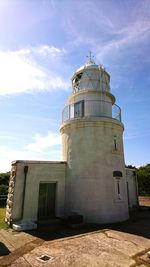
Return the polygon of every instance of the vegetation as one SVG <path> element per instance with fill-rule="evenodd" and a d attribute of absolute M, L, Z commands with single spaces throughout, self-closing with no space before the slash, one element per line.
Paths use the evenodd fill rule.
<path fill-rule="evenodd" d="M 6 205 L 7 196 L 8 190 L 8 186 L 9 182 L 10 172 L 6 172 L 8 173 L 0 173 L 0 207 L 5 207 Z"/>
<path fill-rule="evenodd" d="M 6 172 L 8 173 L 0 173 L 0 195 L 7 195 L 8 187 L 9 182 L 10 172 Z"/>
<path fill-rule="evenodd" d="M 137 167 L 131 165 L 127 165 L 126 167 L 131 169 L 135 169 L 137 174 L 138 184 L 139 195 L 142 196 L 150 196 L 150 164 L 147 164 L 138 168 L 135 168 Z"/>
<path fill-rule="evenodd" d="M 127 165 L 124 167 L 132 169 L 138 169 L 134 166 L 132 165 Z"/>
<path fill-rule="evenodd" d="M 0 208 L 0 229 L 7 229 L 9 227 L 5 222 L 4 220 L 5 216 L 6 209 L 4 208 Z"/>
<path fill-rule="evenodd" d="M 139 195 L 144 196 L 150 196 L 150 164 L 147 164 L 147 165 L 139 167 L 137 170 L 138 184 L 139 191 Z"/>
<path fill-rule="evenodd" d="M 3 207 L 6 206 L 6 197 L 4 200 L 3 196 L 7 196 L 8 188 L 10 173 L 11 172 L 6 172 L 8 173 L 0 173 L 0 229 L 7 229 L 9 227 L 5 222 L 4 220 L 5 216 L 6 209 Z"/>

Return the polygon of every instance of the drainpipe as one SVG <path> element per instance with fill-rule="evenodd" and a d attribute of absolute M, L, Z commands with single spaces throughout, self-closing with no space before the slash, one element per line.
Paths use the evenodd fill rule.
<path fill-rule="evenodd" d="M 130 203 L 129 192 L 129 188 L 128 181 L 126 181 L 127 189 L 127 195 L 128 205 L 128 209 L 130 209 Z"/>
<path fill-rule="evenodd" d="M 26 166 L 28 165 L 24 166 L 24 182 L 23 187 L 22 200 L 21 215 L 20 220 L 24 219 L 23 218 L 24 208 L 25 195 L 26 187 L 26 182 L 28 170 L 28 166 Z"/>
<path fill-rule="evenodd" d="M 137 206 L 139 206 L 139 199 L 138 186 L 138 176 L 136 170 L 135 172 L 135 186 L 136 194 L 137 202 Z"/>

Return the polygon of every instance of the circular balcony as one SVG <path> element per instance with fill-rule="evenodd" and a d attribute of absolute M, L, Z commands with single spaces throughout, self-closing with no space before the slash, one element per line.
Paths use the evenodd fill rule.
<path fill-rule="evenodd" d="M 78 102 L 76 102 L 67 106 L 63 109 L 62 116 L 62 121 L 63 123 L 69 120 L 71 120 L 81 118 L 101 117 L 112 118 L 117 120 L 121 122 L 121 111 L 120 107 L 115 104 L 113 106 L 111 102 L 104 101 L 102 100 L 96 101 L 98 100 L 82 100 Z"/>

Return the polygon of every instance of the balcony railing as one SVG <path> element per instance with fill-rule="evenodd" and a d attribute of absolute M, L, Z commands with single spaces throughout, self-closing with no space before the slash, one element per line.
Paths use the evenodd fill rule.
<path fill-rule="evenodd" d="M 63 109 L 62 116 L 62 122 L 67 122 L 65 121 L 81 118 L 101 117 L 111 118 L 115 119 L 121 122 L 121 111 L 120 107 L 115 104 L 113 106 L 111 102 L 104 101 L 102 100 L 96 101 L 98 100 L 84 100 L 77 102 L 67 106 Z"/>

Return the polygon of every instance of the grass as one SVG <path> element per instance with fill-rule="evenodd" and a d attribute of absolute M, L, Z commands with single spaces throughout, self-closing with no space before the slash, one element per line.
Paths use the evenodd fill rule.
<path fill-rule="evenodd" d="M 7 229 L 9 227 L 8 224 L 6 224 L 4 220 L 5 216 L 6 209 L 4 208 L 0 208 L 0 229 Z"/>

